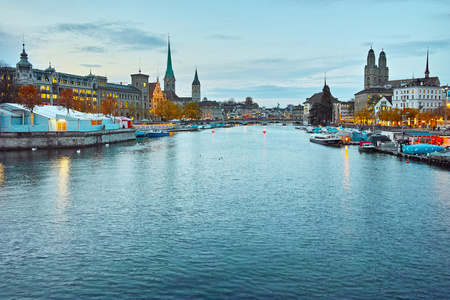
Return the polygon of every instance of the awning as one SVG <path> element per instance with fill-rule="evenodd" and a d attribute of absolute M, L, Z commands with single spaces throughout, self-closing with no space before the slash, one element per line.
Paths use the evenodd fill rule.
<path fill-rule="evenodd" d="M 427 132 L 406 132 L 404 133 L 408 135 L 423 136 L 436 136 L 436 134 L 434 134 Z"/>

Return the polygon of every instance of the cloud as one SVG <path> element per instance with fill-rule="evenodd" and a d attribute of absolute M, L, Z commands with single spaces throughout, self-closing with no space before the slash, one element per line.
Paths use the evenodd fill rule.
<path fill-rule="evenodd" d="M 238 36 L 229 35 L 219 34 L 218 34 L 212 34 L 214 35 L 209 35 L 207 38 L 219 40 L 238 40 L 242 38 Z"/>
<path fill-rule="evenodd" d="M 94 64 L 78 64 L 81 66 L 91 68 L 98 68 L 102 67 L 102 65 Z"/>
<path fill-rule="evenodd" d="M 81 48 L 81 51 L 86 52 L 101 53 L 105 53 L 107 52 L 105 48 L 92 46 L 89 46 Z"/>
<path fill-rule="evenodd" d="M 385 52 L 388 58 L 398 58 L 417 57 L 419 56 L 426 57 L 426 52 L 428 47 L 430 50 L 430 54 L 445 51 L 450 47 L 450 38 L 441 38 L 443 39 L 425 40 L 420 40 L 400 42 L 386 43 L 385 45 L 381 45 Z"/>
<path fill-rule="evenodd" d="M 109 22 L 97 21 L 99 22 L 87 23 L 60 23 L 49 29 L 52 32 L 57 32 L 76 37 L 84 38 L 89 37 L 94 39 L 97 41 L 104 41 L 105 45 L 109 45 L 111 44 L 128 49 L 155 49 L 167 46 L 166 45 L 166 41 L 159 35 L 148 32 L 134 27 L 128 23 L 126 24 L 118 22 Z M 100 52 L 101 47 L 86 47 L 87 51 L 96 52 Z"/>

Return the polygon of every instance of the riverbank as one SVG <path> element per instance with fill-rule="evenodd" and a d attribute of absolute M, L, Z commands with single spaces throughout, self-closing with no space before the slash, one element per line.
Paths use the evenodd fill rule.
<path fill-rule="evenodd" d="M 41 149 L 70 148 L 80 148 L 98 145 L 122 142 L 136 139 L 135 133 L 135 129 L 118 129 L 116 130 L 90 131 L 89 132 L 67 131 L 37 132 L 12 132 L 0 133 L 0 151 L 17 150 L 29 150 L 34 148 Z"/>

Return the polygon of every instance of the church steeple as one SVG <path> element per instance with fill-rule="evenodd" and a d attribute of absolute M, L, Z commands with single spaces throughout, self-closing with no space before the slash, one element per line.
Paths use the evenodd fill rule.
<path fill-rule="evenodd" d="M 174 73 L 172 67 L 172 63 L 170 45 L 170 35 L 168 38 L 168 49 L 167 66 L 165 75 L 164 80 L 164 91 L 168 91 L 170 90 L 174 92 L 175 92 L 175 78 Z"/>
<path fill-rule="evenodd" d="M 427 54 L 426 67 L 425 74 L 425 78 L 429 78 L 429 73 L 430 75 L 428 62 L 429 56 L 429 49 L 427 49 Z"/>
<path fill-rule="evenodd" d="M 201 98 L 201 85 L 199 80 L 198 78 L 197 69 L 196 67 L 194 79 L 192 83 L 192 101 L 195 102 L 200 102 Z"/>
<path fill-rule="evenodd" d="M 200 85 L 200 81 L 199 81 L 197 72 L 197 68 L 196 67 L 195 73 L 194 80 L 192 84 L 193 85 Z"/>

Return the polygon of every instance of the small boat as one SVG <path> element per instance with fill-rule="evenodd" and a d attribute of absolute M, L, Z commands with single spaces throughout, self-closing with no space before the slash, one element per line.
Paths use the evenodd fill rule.
<path fill-rule="evenodd" d="M 375 146 L 371 143 L 367 141 L 361 141 L 359 146 L 358 151 L 363 152 L 373 152 L 375 150 Z"/>
<path fill-rule="evenodd" d="M 136 136 L 137 138 L 141 137 L 145 137 L 146 135 L 147 134 L 143 131 L 136 131 Z"/>
<path fill-rule="evenodd" d="M 318 133 L 319 134 L 312 134 L 310 138 L 310 142 L 316 143 L 329 146 L 333 146 L 338 147 L 342 146 L 342 140 L 339 136 L 335 135 Z"/>
<path fill-rule="evenodd" d="M 147 132 L 147 136 L 150 138 L 154 138 L 158 137 L 169 136 L 170 134 L 169 132 L 160 130 L 151 130 Z"/>

